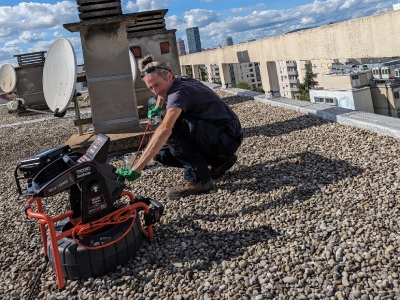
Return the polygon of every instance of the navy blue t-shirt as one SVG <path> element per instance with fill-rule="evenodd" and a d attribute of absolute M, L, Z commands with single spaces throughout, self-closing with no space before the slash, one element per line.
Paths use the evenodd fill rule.
<path fill-rule="evenodd" d="M 233 136 L 238 137 L 242 135 L 242 128 L 239 120 L 237 116 L 227 104 L 212 90 L 197 80 L 187 77 L 183 77 L 177 76 L 173 84 L 168 92 L 167 103 L 167 109 L 172 108 L 179 108 L 187 114 L 187 116 L 207 122 L 224 129 L 228 133 Z"/>

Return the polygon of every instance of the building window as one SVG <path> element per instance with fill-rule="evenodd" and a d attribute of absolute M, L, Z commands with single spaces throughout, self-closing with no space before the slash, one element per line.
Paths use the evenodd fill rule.
<path fill-rule="evenodd" d="M 168 41 L 166 42 L 161 42 L 160 45 L 161 54 L 165 54 L 170 52 L 170 46 Z"/>
<path fill-rule="evenodd" d="M 351 78 L 353 80 L 359 79 L 359 76 L 357 75 L 352 75 Z"/>
<path fill-rule="evenodd" d="M 140 58 L 142 57 L 141 50 L 140 46 L 134 46 L 130 48 L 130 49 L 133 54 L 135 58 Z"/>
<path fill-rule="evenodd" d="M 324 103 L 334 105 L 336 105 L 336 98 L 326 98 L 318 97 L 314 97 L 315 104 L 316 103 Z"/>

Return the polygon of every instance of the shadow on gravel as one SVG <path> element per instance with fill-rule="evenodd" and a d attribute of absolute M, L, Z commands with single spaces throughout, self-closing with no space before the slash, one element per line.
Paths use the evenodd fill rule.
<path fill-rule="evenodd" d="M 268 124 L 257 127 L 244 128 L 244 137 L 250 137 L 259 135 L 263 135 L 271 137 L 290 133 L 295 131 L 299 131 L 305 129 L 316 126 L 320 126 L 328 123 L 332 123 L 332 121 L 326 120 L 318 117 L 305 115 L 291 119 L 281 122 L 277 122 L 272 124 Z"/>
<path fill-rule="evenodd" d="M 222 98 L 222 99 L 226 104 L 230 105 L 241 104 L 250 101 L 254 101 L 253 99 L 249 97 L 239 96 L 233 96 L 229 97 Z"/>
<path fill-rule="evenodd" d="M 277 159 L 264 164 L 259 164 L 248 167 L 239 166 L 238 172 L 229 172 L 224 176 L 229 176 L 233 179 L 228 179 L 229 183 L 223 184 L 216 183 L 216 188 L 234 191 L 244 189 L 260 193 L 267 193 L 285 186 L 295 187 L 281 199 L 270 203 L 262 209 L 273 206 L 287 204 L 297 200 L 307 200 L 317 191 L 325 186 L 346 178 L 352 178 L 363 172 L 363 169 L 351 165 L 345 161 L 341 160 L 333 160 L 311 152 L 304 152 L 287 157 Z"/>
<path fill-rule="evenodd" d="M 189 219 L 183 219 L 168 223 L 157 227 L 157 231 L 156 238 L 150 242 L 154 245 L 155 239 L 158 239 L 156 248 L 161 249 L 167 249 L 174 246 L 174 257 L 167 253 L 163 254 L 161 259 L 157 259 L 153 253 L 148 253 L 148 261 L 152 264 L 156 264 L 161 267 L 166 267 L 174 272 L 174 267 L 171 263 L 179 262 L 183 264 L 190 261 L 191 267 L 184 266 L 185 271 L 188 272 L 196 270 L 201 271 L 209 271 L 215 263 L 219 264 L 223 261 L 230 261 L 236 258 L 241 258 L 248 249 L 257 244 L 261 243 L 266 245 L 270 239 L 275 239 L 279 234 L 269 226 L 261 226 L 254 228 L 237 231 L 217 230 L 208 230 L 201 228 L 196 220 L 210 221 L 212 218 L 216 222 L 221 221 L 230 217 L 237 217 L 237 215 L 231 216 L 224 215 L 220 216 L 214 215 L 203 215 L 195 214 Z M 184 241 L 189 245 L 182 247 L 179 241 Z M 178 227 L 178 231 L 172 229 Z"/>

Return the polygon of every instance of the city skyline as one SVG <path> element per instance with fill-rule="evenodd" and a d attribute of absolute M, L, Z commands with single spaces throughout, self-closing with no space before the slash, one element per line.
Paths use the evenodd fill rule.
<path fill-rule="evenodd" d="M 137 2 L 122 0 L 122 13 L 128 13 L 166 8 L 169 10 L 166 16 L 167 29 L 177 29 L 176 38 L 182 38 L 187 45 L 185 30 L 191 27 L 199 27 L 202 45 L 203 48 L 213 48 L 223 44 L 225 37 L 229 35 L 238 43 L 250 40 L 265 38 L 304 28 L 318 26 L 334 22 L 339 22 L 370 15 L 391 11 L 396 0 L 389 1 L 375 0 L 330 0 L 322 1 L 314 0 L 266 1 L 262 3 L 250 0 L 245 3 L 237 1 L 207 0 L 190 1 L 178 0 L 173 1 L 143 0 Z M 1 14 L 0 23 L 0 64 L 9 63 L 16 65 L 16 60 L 12 55 L 42 51 L 48 51 L 51 45 L 57 38 L 64 37 L 69 39 L 73 45 L 76 53 L 78 64 L 83 62 L 79 33 L 71 33 L 63 28 L 63 24 L 68 23 L 79 22 L 76 0 L 63 1 L 51 0 L 40 0 L 32 2 L 26 2 L 11 0 L 3 0 L 0 9 Z"/>

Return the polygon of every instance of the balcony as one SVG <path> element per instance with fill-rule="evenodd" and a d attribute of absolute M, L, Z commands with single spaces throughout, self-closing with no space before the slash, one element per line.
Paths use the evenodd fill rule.
<path fill-rule="evenodd" d="M 298 71 L 296 70 L 290 70 L 292 71 L 287 71 L 287 74 L 290 75 L 298 75 Z"/>
<path fill-rule="evenodd" d="M 299 87 L 290 87 L 290 91 L 293 92 L 299 92 L 300 91 Z"/>
<path fill-rule="evenodd" d="M 297 67 L 297 63 L 295 62 L 287 62 L 286 65 L 286 67 Z"/>

